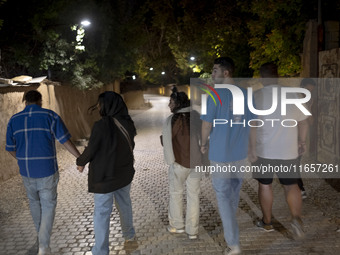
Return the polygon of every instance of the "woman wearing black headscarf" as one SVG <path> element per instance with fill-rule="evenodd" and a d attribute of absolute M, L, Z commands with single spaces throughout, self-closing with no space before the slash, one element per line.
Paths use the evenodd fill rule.
<path fill-rule="evenodd" d="M 95 242 L 92 252 L 95 255 L 109 254 L 109 237 L 110 217 L 114 200 L 116 206 L 119 212 L 124 240 L 133 240 L 135 236 L 135 231 L 133 226 L 132 209 L 130 195 L 130 189 L 135 170 L 133 166 L 134 160 L 133 156 L 134 138 L 136 131 L 134 124 L 131 118 L 128 114 L 127 108 L 121 96 L 114 92 L 105 92 L 100 94 L 96 105 L 90 108 L 90 111 L 98 108 L 102 118 L 94 124 L 88 145 L 82 154 L 77 160 L 78 169 L 81 171 L 85 165 L 89 162 L 88 187 L 89 192 L 95 193 L 94 198 L 95 205 L 94 212 L 94 220 Z"/>

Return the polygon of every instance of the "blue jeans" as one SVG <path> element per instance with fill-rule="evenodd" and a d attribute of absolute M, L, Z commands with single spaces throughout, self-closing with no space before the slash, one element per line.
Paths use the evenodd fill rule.
<path fill-rule="evenodd" d="M 92 255 L 105 255 L 109 254 L 109 239 L 110 221 L 110 217 L 112 210 L 113 203 L 114 201 L 119 213 L 121 225 L 123 236 L 126 239 L 132 239 L 135 235 L 135 231 L 133 225 L 132 204 L 131 206 L 130 192 L 131 184 L 130 184 L 122 188 L 113 192 L 102 194 L 95 193 L 94 196 L 95 207 L 94 210 L 94 224 L 95 240 L 95 244 L 92 250 Z"/>
<path fill-rule="evenodd" d="M 59 172 L 54 173 L 56 174 L 47 177 L 41 178 L 30 178 L 22 176 L 23 182 L 26 189 L 27 196 L 29 200 L 30 209 L 36 230 L 38 234 L 39 247 L 48 249 L 50 244 L 50 239 L 55 215 L 55 211 L 57 203 L 57 187 L 59 179 Z"/>
<path fill-rule="evenodd" d="M 236 216 L 239 202 L 240 194 L 240 190 L 242 185 L 243 179 L 243 173 L 237 173 L 226 172 L 220 173 L 212 172 L 212 181 L 213 187 L 215 191 L 218 204 L 219 211 L 223 226 L 224 236 L 226 241 L 228 245 L 233 246 L 239 246 L 239 230 Z M 248 164 L 246 160 L 242 160 L 238 161 L 225 163 L 217 162 L 211 162 L 211 166 L 219 166 L 223 167 L 234 166 L 236 170 L 240 170 L 240 166 Z"/>
<path fill-rule="evenodd" d="M 199 173 L 196 173 L 194 169 L 186 168 L 174 162 L 169 168 L 169 191 L 170 195 L 169 204 L 169 212 L 168 214 L 170 226 L 180 229 L 185 228 L 186 233 L 190 235 L 198 235 L 199 215 L 199 204 L 200 182 L 201 177 Z M 184 187 L 186 183 L 187 202 L 186 211 L 186 217 L 185 224 L 184 226 L 183 211 L 183 199 Z"/>

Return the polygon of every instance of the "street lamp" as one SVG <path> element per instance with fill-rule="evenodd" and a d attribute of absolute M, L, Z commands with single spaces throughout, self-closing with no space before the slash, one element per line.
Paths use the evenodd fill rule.
<path fill-rule="evenodd" d="M 82 22 L 81 20 L 81 25 L 85 26 L 86 27 L 92 24 L 91 23 L 91 22 L 87 20 L 83 20 Z"/>
<path fill-rule="evenodd" d="M 190 59 L 192 62 L 189 62 L 189 66 L 193 71 L 195 73 L 200 73 L 201 71 L 201 69 L 197 63 L 196 58 L 193 56 L 191 56 Z"/>
<path fill-rule="evenodd" d="M 163 72 L 161 72 L 162 75 L 166 75 L 165 74 L 164 70 Z"/>

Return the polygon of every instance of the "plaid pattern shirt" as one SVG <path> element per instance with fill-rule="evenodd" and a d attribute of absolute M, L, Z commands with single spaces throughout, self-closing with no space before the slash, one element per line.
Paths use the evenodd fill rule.
<path fill-rule="evenodd" d="M 15 151 L 21 175 L 26 177 L 35 178 L 41 178 L 49 176 L 55 173 L 58 169 L 55 144 L 55 138 L 62 144 L 69 140 L 71 136 L 68 131 L 61 118 L 56 113 L 51 110 L 45 109 L 35 104 L 31 104 L 26 106 L 24 110 L 12 116 L 7 126 L 6 143 L 6 151 Z"/>

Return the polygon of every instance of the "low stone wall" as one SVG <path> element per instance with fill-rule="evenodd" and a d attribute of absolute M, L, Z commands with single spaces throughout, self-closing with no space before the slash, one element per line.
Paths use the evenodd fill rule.
<path fill-rule="evenodd" d="M 112 91 L 119 92 L 119 87 L 116 83 L 102 87 L 103 88 L 83 91 L 67 86 L 56 86 L 49 84 L 41 83 L 43 84 L 26 87 L 10 87 L 0 88 L 0 172 L 0 182 L 8 179 L 18 174 L 18 168 L 16 160 L 11 157 L 9 153 L 5 151 L 7 123 L 13 114 L 23 110 L 25 106 L 22 100 L 24 93 L 33 89 L 37 89 L 42 95 L 43 103 L 43 107 L 53 110 L 60 115 L 72 136 L 73 141 L 80 139 L 89 137 L 94 122 L 100 118 L 98 111 L 94 111 L 92 114 L 88 114 L 88 108 L 96 103 L 99 94 L 105 91 Z M 133 91 L 122 95 L 129 109 L 133 109 L 145 107 L 145 105 L 142 91 Z"/>
<path fill-rule="evenodd" d="M 131 91 L 124 93 L 122 96 L 125 102 L 129 109 L 142 109 L 148 107 L 148 104 L 145 103 L 143 95 L 143 91 Z"/>
<path fill-rule="evenodd" d="M 19 109 L 23 109 L 25 104 L 21 103 L 24 92 L 22 91 L 18 91 L 14 90 L 13 92 L 4 94 L 0 92 L 0 165 L 1 163 L 0 170 L 0 182 L 4 180 L 8 179 L 18 173 L 18 169 L 17 162 L 13 157 L 11 157 L 9 153 L 5 151 L 6 137 L 7 123 L 11 116 L 19 111 Z"/>
<path fill-rule="evenodd" d="M 162 86 L 158 87 L 148 88 L 143 92 L 146 94 L 150 94 L 163 95 L 164 93 L 164 87 Z"/>
<path fill-rule="evenodd" d="M 146 94 L 154 94 L 166 96 L 170 96 L 172 92 L 172 87 L 176 84 L 170 84 L 166 86 L 161 86 L 157 87 L 149 88 L 145 91 L 143 92 Z M 188 85 L 176 85 L 178 91 L 183 92 L 185 92 L 190 98 L 190 86 Z"/>

